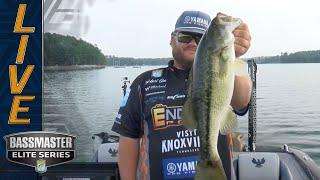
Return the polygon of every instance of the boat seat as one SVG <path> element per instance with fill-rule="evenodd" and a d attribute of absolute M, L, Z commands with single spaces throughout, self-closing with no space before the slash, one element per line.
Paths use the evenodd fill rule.
<path fill-rule="evenodd" d="M 286 163 L 282 162 L 279 157 L 276 153 L 262 152 L 252 152 L 248 153 L 243 153 L 239 154 L 237 158 L 233 162 L 235 174 L 238 180 L 293 180 L 292 175 Z"/>

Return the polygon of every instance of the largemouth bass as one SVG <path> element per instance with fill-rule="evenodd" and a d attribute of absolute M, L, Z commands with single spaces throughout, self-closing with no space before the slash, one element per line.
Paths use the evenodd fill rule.
<path fill-rule="evenodd" d="M 225 133 L 236 126 L 236 117 L 230 104 L 233 93 L 234 84 L 235 62 L 234 38 L 232 31 L 241 24 L 241 20 L 219 13 L 211 22 L 207 30 L 203 36 L 198 46 L 192 68 L 189 75 L 188 86 L 188 96 L 183 108 L 182 116 L 184 126 L 190 129 L 197 128 L 200 138 L 200 159 L 197 166 L 196 173 L 196 179 L 222 180 L 227 179 L 217 148 L 218 138 L 219 132 Z"/>

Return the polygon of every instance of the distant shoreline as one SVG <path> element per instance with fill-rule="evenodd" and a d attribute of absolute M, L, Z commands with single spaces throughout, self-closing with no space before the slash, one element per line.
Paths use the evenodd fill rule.
<path fill-rule="evenodd" d="M 83 70 L 89 70 L 98 69 L 102 69 L 106 67 L 112 67 L 119 68 L 130 67 L 139 68 L 145 66 L 163 66 L 161 65 L 139 65 L 121 66 L 117 66 L 99 65 L 74 65 L 64 66 L 60 66 L 56 65 L 58 66 L 44 66 L 44 71 L 66 71 Z M 264 62 L 254 61 L 258 64 L 291 64 L 308 63 L 320 63 L 318 62 L 289 62 L 291 63 L 285 62 Z"/>
<path fill-rule="evenodd" d="M 97 69 L 101 69 L 107 67 L 104 65 L 72 65 L 68 66 L 44 66 L 44 71 L 64 71 L 81 70 L 88 70 Z"/>

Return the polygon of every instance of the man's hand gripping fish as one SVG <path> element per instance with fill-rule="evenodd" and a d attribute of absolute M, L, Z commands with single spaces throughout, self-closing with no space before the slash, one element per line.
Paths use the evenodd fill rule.
<path fill-rule="evenodd" d="M 219 131 L 224 134 L 236 126 L 236 117 L 230 104 L 233 93 L 234 86 L 235 66 L 235 61 L 234 38 L 232 31 L 241 24 L 241 20 L 219 13 L 212 21 L 202 38 L 197 49 L 196 56 L 189 77 L 189 82 L 188 97 L 182 112 L 184 126 L 191 129 L 197 128 L 200 138 L 200 160 L 197 166 L 195 179 L 200 180 L 208 179 L 221 180 L 227 179 L 217 148 Z"/>

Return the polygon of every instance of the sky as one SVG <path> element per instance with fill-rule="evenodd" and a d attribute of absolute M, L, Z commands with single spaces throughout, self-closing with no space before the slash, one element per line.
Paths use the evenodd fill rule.
<path fill-rule="evenodd" d="M 171 57 L 171 48 L 169 44 L 170 34 L 174 29 L 175 22 L 181 13 L 185 10 L 199 10 L 208 13 L 213 19 L 219 11 L 232 16 L 241 18 L 249 27 L 252 38 L 250 50 L 242 57 L 251 57 L 279 55 L 284 52 L 292 53 L 297 51 L 316 50 L 320 49 L 320 0 L 90 0 L 90 3 L 84 4 L 83 8 L 83 12 L 86 17 L 86 29 L 79 35 L 82 39 L 98 46 L 105 55 L 113 55 L 121 57 L 152 58 Z"/>

